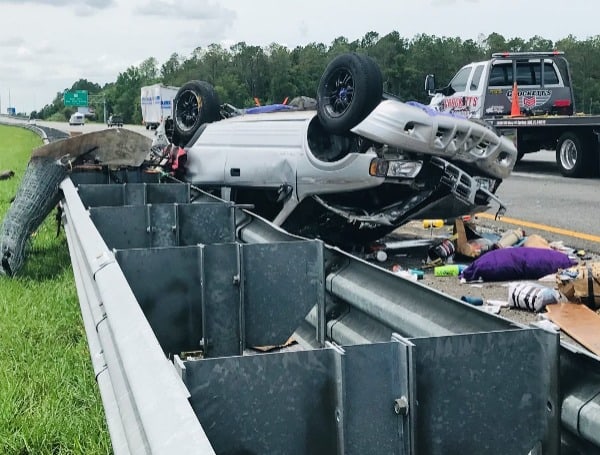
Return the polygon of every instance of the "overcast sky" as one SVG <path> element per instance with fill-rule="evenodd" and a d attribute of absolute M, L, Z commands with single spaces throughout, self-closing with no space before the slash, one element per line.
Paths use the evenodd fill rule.
<path fill-rule="evenodd" d="M 39 109 L 53 100 L 56 94 L 82 78 L 100 84 L 115 81 L 118 74 L 150 57 L 155 57 L 161 65 L 175 52 L 187 58 L 195 48 L 218 42 L 226 47 L 241 41 L 251 45 L 266 46 L 274 42 L 290 47 L 316 42 L 328 45 L 337 37 L 344 36 L 351 41 L 362 38 L 368 31 L 375 31 L 381 36 L 396 30 L 402 37 L 411 38 L 420 33 L 477 40 L 478 36 L 498 32 L 506 38 L 519 37 L 526 39 L 536 35 L 555 41 L 571 34 L 582 40 L 600 34 L 597 16 L 599 5 L 591 0 L 506 0 L 502 2 L 487 0 L 158 0 L 0 0 L 0 101 L 3 114 L 10 103 L 21 113 Z"/>

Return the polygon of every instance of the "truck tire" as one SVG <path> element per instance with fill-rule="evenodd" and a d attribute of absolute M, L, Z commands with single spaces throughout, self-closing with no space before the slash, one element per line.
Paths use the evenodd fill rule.
<path fill-rule="evenodd" d="M 578 135 L 571 132 L 565 132 L 558 138 L 556 149 L 556 162 L 560 172 L 563 176 L 570 177 L 579 177 L 583 176 L 585 172 L 589 171 L 589 164 L 591 164 L 591 158 L 584 148 L 585 143 Z"/>
<path fill-rule="evenodd" d="M 182 147 L 186 146 L 197 130 L 203 124 L 220 120 L 220 104 L 216 93 L 212 85 L 203 81 L 189 81 L 179 89 L 174 99 L 174 105 L 173 109 L 174 119 L 174 135 L 178 140 L 178 145 Z"/>
<path fill-rule="evenodd" d="M 319 119 L 327 131 L 338 134 L 347 132 L 365 118 L 381 101 L 383 92 L 381 71 L 372 59 L 355 53 L 347 53 L 334 58 L 327 66 L 320 80 L 317 91 L 317 110 Z"/>

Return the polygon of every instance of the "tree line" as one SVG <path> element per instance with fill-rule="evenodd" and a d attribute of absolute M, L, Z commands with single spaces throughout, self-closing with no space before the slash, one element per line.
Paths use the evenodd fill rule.
<path fill-rule="evenodd" d="M 384 90 L 406 100 L 429 101 L 423 87 L 426 74 L 434 73 L 439 86 L 445 85 L 461 66 L 470 62 L 488 59 L 493 52 L 514 51 L 564 51 L 571 65 L 577 111 L 594 114 L 600 113 L 600 35 L 579 41 L 572 34 L 556 42 L 536 36 L 526 40 L 519 38 L 507 39 L 499 34 L 482 35 L 476 40 L 420 34 L 408 40 L 395 31 L 383 36 L 371 30 L 360 39 L 350 41 L 344 37 L 338 37 L 329 45 L 314 42 L 291 49 L 275 43 L 265 47 L 255 46 L 240 42 L 228 48 L 216 44 L 196 48 L 187 58 L 174 52 L 167 61 L 161 64 L 153 57 L 149 57 L 138 66 L 131 66 L 117 76 L 116 81 L 101 86 L 85 79 L 78 80 L 67 90 L 88 90 L 90 97 L 90 106 L 94 108 L 99 120 L 103 122 L 104 104 L 108 115 L 115 113 L 122 115 L 125 123 L 141 124 L 140 91 L 142 86 L 158 83 L 179 87 L 189 80 L 203 80 L 213 84 L 221 101 L 240 107 L 253 106 L 256 98 L 263 104 L 282 102 L 287 97 L 292 98 L 299 95 L 315 96 L 319 79 L 327 64 L 333 57 L 346 52 L 366 53 L 376 61 L 383 74 Z M 63 120 L 69 118 L 76 108 L 63 106 L 63 92 L 58 92 L 54 101 L 31 115 L 46 119 Z"/>

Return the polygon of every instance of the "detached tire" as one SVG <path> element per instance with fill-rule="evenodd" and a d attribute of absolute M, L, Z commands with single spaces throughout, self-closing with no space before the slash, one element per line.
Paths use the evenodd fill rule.
<path fill-rule="evenodd" d="M 347 132 L 365 118 L 381 101 L 383 92 L 381 72 L 373 60 L 368 57 L 354 53 L 347 53 L 334 58 L 327 66 L 319 82 L 317 93 L 318 106 L 317 104 L 318 117 L 322 124 L 329 132 L 338 134 Z"/>
<path fill-rule="evenodd" d="M 203 81 L 190 81 L 183 85 L 178 91 L 175 97 L 173 110 L 174 114 L 174 137 L 177 137 L 179 146 L 186 146 L 197 130 L 203 124 L 220 120 L 220 103 L 217 95 L 212 85 Z"/>
<path fill-rule="evenodd" d="M 584 149 L 584 141 L 574 133 L 566 132 L 561 135 L 558 140 L 556 150 L 556 162 L 562 175 L 568 177 L 579 177 L 589 170 L 588 165 L 589 160 Z"/>

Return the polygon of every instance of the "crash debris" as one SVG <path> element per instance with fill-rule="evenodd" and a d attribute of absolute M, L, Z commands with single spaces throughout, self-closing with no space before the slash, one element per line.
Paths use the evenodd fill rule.
<path fill-rule="evenodd" d="M 554 305 L 548 306 L 549 319 L 557 325 L 565 332 L 578 342 L 596 355 L 600 355 L 600 316 L 585 305 L 567 302 Z"/>
<path fill-rule="evenodd" d="M 553 326 L 558 331 L 564 327 L 558 322 L 549 320 L 550 309 L 562 308 L 568 305 L 588 306 L 589 311 L 571 310 L 593 316 L 593 320 L 600 316 L 594 312 L 600 308 L 600 262 L 589 261 L 594 257 L 585 251 L 565 246 L 563 242 L 551 242 L 538 234 L 531 234 L 518 227 L 504 230 L 478 224 L 476 217 L 463 217 L 453 220 L 421 220 L 410 223 L 390 236 L 372 246 L 384 260 L 378 261 L 379 265 L 408 280 L 417 281 L 451 295 L 469 305 L 490 313 L 497 314 L 528 324 Z M 580 337 L 577 324 L 568 330 L 578 336 L 573 336 L 565 330 L 560 334 L 572 342 L 578 342 Z M 571 314 L 570 310 L 565 310 L 565 314 Z"/>

